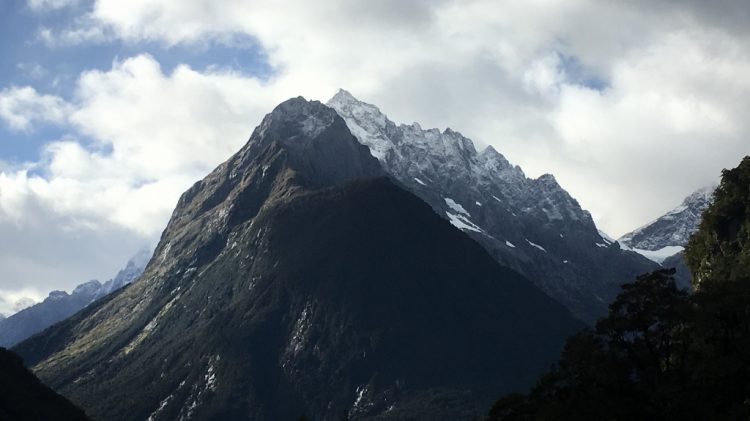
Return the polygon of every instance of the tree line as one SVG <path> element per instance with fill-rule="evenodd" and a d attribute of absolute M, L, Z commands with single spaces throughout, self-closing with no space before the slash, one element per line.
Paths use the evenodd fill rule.
<path fill-rule="evenodd" d="M 621 293 L 609 307 L 609 314 L 597 322 L 595 326 L 568 339 L 558 363 L 540 379 L 528 394 L 510 394 L 499 399 L 486 417 L 485 421 L 544 420 L 732 420 L 750 418 L 750 157 L 745 157 L 737 168 L 724 171 L 712 203 L 703 215 L 701 224 L 684 251 L 684 259 L 693 276 L 693 293 L 678 289 L 674 281 L 674 269 L 663 269 L 640 276 L 634 282 L 623 285 Z"/>

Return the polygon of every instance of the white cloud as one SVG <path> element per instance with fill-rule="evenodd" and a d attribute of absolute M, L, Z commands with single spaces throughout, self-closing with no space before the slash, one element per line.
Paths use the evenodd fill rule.
<path fill-rule="evenodd" d="M 40 79 L 46 76 L 49 72 L 42 66 L 36 62 L 24 62 L 20 63 L 17 63 L 16 68 L 20 71 L 24 73 L 29 77 L 33 79 Z"/>
<path fill-rule="evenodd" d="M 35 11 L 45 11 L 59 9 L 76 5 L 81 2 L 78 0 L 27 0 L 28 7 Z"/>
<path fill-rule="evenodd" d="M 39 163 L 0 166 L 0 236 L 6 240 L 0 248 L 0 265 L 3 269 L 3 286 L 15 291 L 28 285 L 40 285 L 68 289 L 92 277 L 107 280 L 142 244 L 154 241 L 164 227 L 180 194 L 241 147 L 264 113 L 280 100 L 258 80 L 226 72 L 199 72 L 181 65 L 166 75 L 151 56 L 141 55 L 114 63 L 110 70 L 83 72 L 76 83 L 74 101 L 65 104 L 67 127 L 72 133 L 68 137 L 47 143 Z M 26 114 L 18 113 L 18 118 L 29 122 L 39 120 L 37 109 L 26 107 Z M 33 91 L 30 87 L 18 91 Z M 55 97 L 54 104 L 63 101 Z"/>
<path fill-rule="evenodd" d="M 30 288 L 26 288 L 22 290 L 12 291 L 0 290 L 0 315 L 9 316 L 35 304 L 41 301 L 43 298 L 37 289 Z"/>
<path fill-rule="evenodd" d="M 19 131 L 28 130 L 34 122 L 46 122 L 60 124 L 65 122 L 70 110 L 69 104 L 61 98 L 55 96 L 39 94 L 33 87 L 11 87 L 0 90 L 0 119 L 4 121 L 10 129 Z"/>
<path fill-rule="evenodd" d="M 28 167 L 0 169 L 0 227 L 28 224 L 34 211 L 56 230 L 54 244 L 62 248 L 64 232 L 93 237 L 92 244 L 107 249 L 96 233 L 117 233 L 132 242 L 154 237 L 163 226 L 180 192 L 238 149 L 265 112 L 284 99 L 298 95 L 325 100 L 340 86 L 379 106 L 396 121 L 459 129 L 480 144 L 491 144 L 533 176 L 550 171 L 591 212 L 604 230 L 615 235 L 637 227 L 680 202 L 684 195 L 715 180 L 721 168 L 734 166 L 750 149 L 750 124 L 741 113 L 750 106 L 750 43 L 740 3 L 725 2 L 723 17 L 698 2 L 635 5 L 623 2 L 533 0 L 529 1 L 353 1 L 307 2 L 176 0 L 95 0 L 91 9 L 60 33 L 44 28 L 39 35 L 51 45 L 122 40 L 135 49 L 142 40 L 204 47 L 211 42 L 226 43 L 237 35 L 249 37 L 262 47 L 274 72 L 268 81 L 221 70 L 198 71 L 182 65 L 166 75 L 152 57 L 141 55 L 115 62 L 110 70 L 83 72 L 70 100 L 39 94 L 31 88 L 7 88 L 0 97 L 0 117 L 17 130 L 30 130 L 37 121 L 68 125 L 72 137 L 48 143 L 43 160 Z M 35 280 L 49 276 L 41 269 Z M 74 279 L 72 265 L 65 278 Z M 118 262 L 127 257 L 121 248 Z"/>
<path fill-rule="evenodd" d="M 86 43 L 104 43 L 113 39 L 111 35 L 106 29 L 99 26 L 87 24 L 79 24 L 74 27 L 61 31 L 42 26 L 38 31 L 38 38 L 48 47 L 54 48 L 59 47 L 69 47 L 77 44 Z M 80 19 L 84 21 L 87 19 Z"/>

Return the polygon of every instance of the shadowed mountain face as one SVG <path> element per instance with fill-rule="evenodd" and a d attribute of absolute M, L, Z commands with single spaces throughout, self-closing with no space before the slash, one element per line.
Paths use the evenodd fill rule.
<path fill-rule="evenodd" d="M 426 203 L 389 181 L 367 149 L 352 136 L 343 120 L 329 107 L 299 98 L 284 102 L 263 120 L 243 149 L 183 195 L 144 274 L 135 283 L 16 347 L 43 380 L 86 409 L 95 419 L 126 420 L 222 419 L 289 420 L 303 415 L 316 420 L 364 419 L 463 419 L 483 413 L 499 392 L 526 389 L 557 357 L 565 337 L 581 327 L 566 309 L 512 270 L 501 267 L 479 245 L 434 213 Z"/>
<path fill-rule="evenodd" d="M 84 412 L 56 393 L 41 383 L 29 370 L 25 368 L 21 359 L 12 352 L 0 347 L 0 419 L 12 421 L 32 421 L 47 420 L 70 421 L 84 421 L 88 420 Z"/>
<path fill-rule="evenodd" d="M 619 291 L 621 283 L 633 280 L 637 275 L 656 269 L 658 265 L 633 252 L 621 250 L 619 245 L 599 232 L 590 215 L 560 186 L 552 175 L 546 174 L 534 179 L 528 178 L 519 166 L 514 166 L 502 155 L 490 146 L 478 153 L 471 140 L 453 130 L 422 129 L 417 123 L 396 125 L 375 106 L 358 100 L 342 89 L 328 102 L 344 119 L 352 132 L 362 144 L 367 145 L 389 175 L 426 202 L 439 214 L 480 243 L 502 265 L 510 267 L 524 275 L 549 295 L 562 303 L 581 319 L 591 322 L 606 314 L 608 305 Z"/>

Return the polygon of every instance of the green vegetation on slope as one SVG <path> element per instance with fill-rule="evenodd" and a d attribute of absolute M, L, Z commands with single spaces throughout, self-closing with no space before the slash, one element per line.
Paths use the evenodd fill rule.
<path fill-rule="evenodd" d="M 556 367 L 541 378 L 528 395 L 513 394 L 500 398 L 490 412 L 486 420 L 595 420 L 748 419 L 750 415 L 750 157 L 746 157 L 737 168 L 725 171 L 714 202 L 706 211 L 698 231 L 691 239 L 684 255 L 698 285 L 695 294 L 691 295 L 674 287 L 673 270 L 660 270 L 640 277 L 633 283 L 625 285 L 619 296 L 610 306 L 609 315 L 598 322 L 595 329 L 582 332 L 570 338 Z"/>

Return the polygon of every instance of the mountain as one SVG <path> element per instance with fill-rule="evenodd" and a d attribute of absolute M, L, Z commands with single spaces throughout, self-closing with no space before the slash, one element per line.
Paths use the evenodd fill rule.
<path fill-rule="evenodd" d="M 704 212 L 713 201 L 713 196 L 717 186 L 714 185 L 700 189 L 686 197 L 680 205 L 654 221 L 636 230 L 626 234 L 617 240 L 624 248 L 634 251 L 660 264 L 666 268 L 675 268 L 676 272 L 674 276 L 677 285 L 682 288 L 691 288 L 692 275 L 685 262 L 683 255 L 683 251 L 693 233 L 697 231 Z"/>
<path fill-rule="evenodd" d="M 690 237 L 697 229 L 703 213 L 711 203 L 716 185 L 700 189 L 686 197 L 680 205 L 654 221 L 623 236 L 617 240 L 623 247 L 637 252 L 652 260 L 661 263 L 668 257 L 675 255 L 683 250 Z"/>
<path fill-rule="evenodd" d="M 563 307 L 517 273 L 496 263 L 482 247 L 433 212 L 427 204 L 386 178 L 377 160 L 357 141 L 337 112 L 318 102 L 295 98 L 278 105 L 257 127 L 244 148 L 183 194 L 145 271 L 139 280 L 15 347 L 43 380 L 88 411 L 95 419 L 120 420 L 236 419 L 253 420 L 291 420 L 304 416 L 317 420 L 467 419 L 485 411 L 498 392 L 526 389 L 556 359 L 565 337 L 583 326 Z"/>
<path fill-rule="evenodd" d="M 722 178 L 710 204 L 703 213 L 697 230 L 691 235 L 684 252 L 685 259 L 695 279 L 692 293 L 676 288 L 672 278 L 674 269 L 662 269 L 640 277 L 634 282 L 623 286 L 622 292 L 613 303 L 609 315 L 598 322 L 595 329 L 584 331 L 568 339 L 560 361 L 542 378 L 528 395 L 507 395 L 496 402 L 484 421 L 517 420 L 732 420 L 749 419 L 748 390 L 750 383 L 750 360 L 748 354 L 750 339 L 750 319 L 748 315 L 750 292 L 750 156 L 745 156 L 736 168 L 722 170 Z"/>
<path fill-rule="evenodd" d="M 150 256 L 150 249 L 145 249 L 138 252 L 116 276 L 103 284 L 95 279 L 79 285 L 69 294 L 64 291 L 52 291 L 45 300 L 22 310 L 4 319 L 0 319 L 0 346 L 10 347 L 62 320 L 69 317 L 94 301 L 103 297 L 121 288 L 136 279 L 142 272 Z"/>
<path fill-rule="evenodd" d="M 480 152 L 476 150 L 472 141 L 454 130 L 422 129 L 419 124 L 396 125 L 375 106 L 358 100 L 345 90 L 341 90 L 327 103 L 343 117 L 349 128 L 362 144 L 368 146 L 388 174 L 430 205 L 435 211 L 481 244 L 499 263 L 519 271 L 549 295 L 561 302 L 582 320 L 592 322 L 607 312 L 607 306 L 617 293 L 621 283 L 632 280 L 638 275 L 656 269 L 656 265 L 636 254 L 620 250 L 619 246 L 598 231 L 590 215 L 548 173 L 536 179 L 527 178 L 521 168 L 513 165 L 491 146 Z"/>
<path fill-rule="evenodd" d="M 88 419 L 83 411 L 76 407 L 64 398 L 45 386 L 29 371 L 25 368 L 21 359 L 12 352 L 0 347 L 0 406 L 0 420 L 25 421 L 53 420 L 62 421 L 87 421 Z"/>

